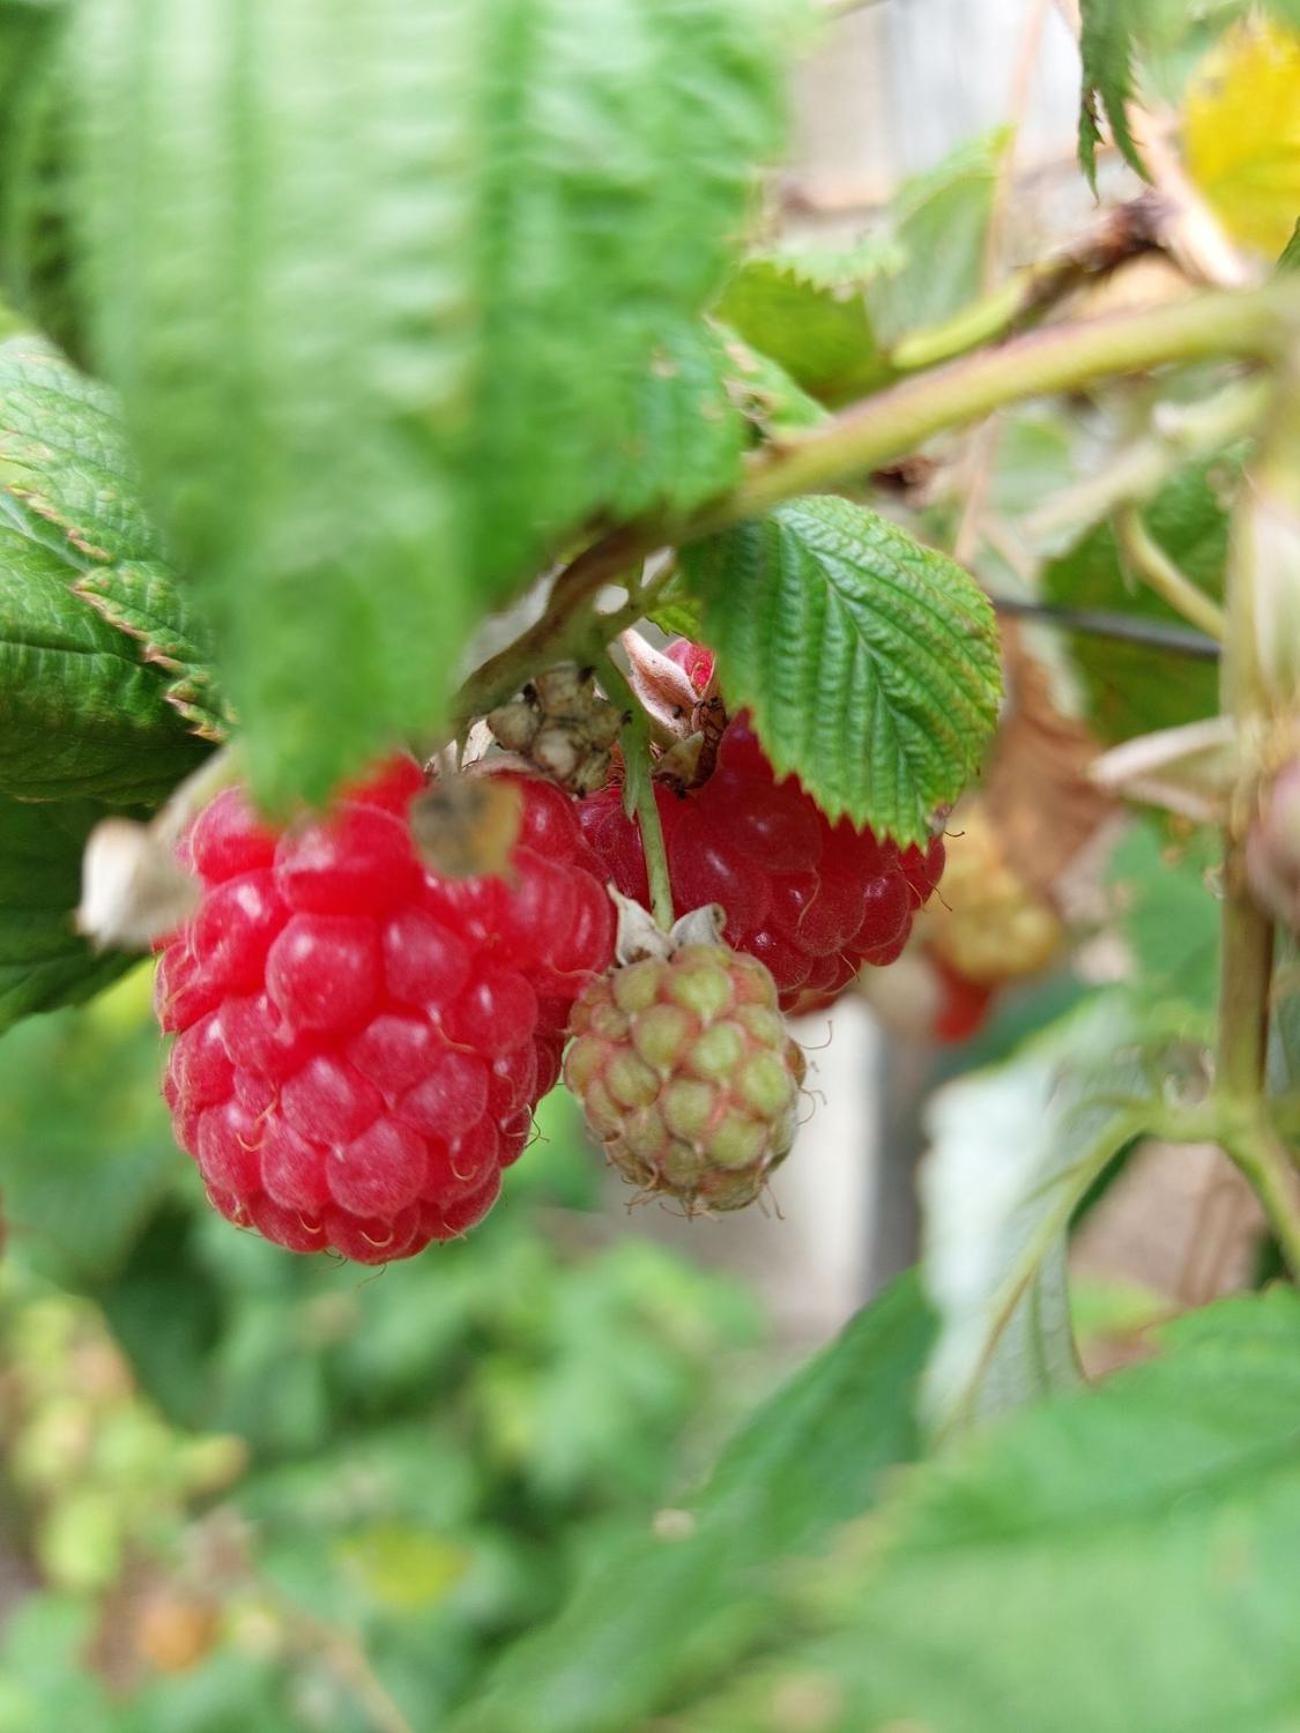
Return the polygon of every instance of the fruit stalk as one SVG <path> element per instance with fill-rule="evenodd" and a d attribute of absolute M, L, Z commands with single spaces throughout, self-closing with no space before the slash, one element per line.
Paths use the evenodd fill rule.
<path fill-rule="evenodd" d="M 1270 1122 L 1265 1087 L 1274 943 L 1274 924 L 1253 897 L 1247 875 L 1246 850 L 1239 813 L 1231 812 L 1224 830 L 1224 893 L 1215 1095 L 1221 1145 L 1251 1184 L 1272 1225 L 1292 1273 L 1300 1278 L 1300 1205 L 1294 1171 Z M 1235 720 L 1242 740 L 1256 735 L 1267 718 L 1271 701 L 1260 656 L 1259 615 L 1262 588 L 1272 577 L 1261 570 L 1255 524 L 1257 475 L 1247 474 L 1234 514 L 1227 570 L 1226 631 L 1221 669 L 1221 709 Z M 1266 474 L 1271 458 L 1267 439 L 1257 461 Z"/>
<path fill-rule="evenodd" d="M 675 912 L 667 853 L 651 773 L 649 718 L 619 668 L 609 655 L 602 652 L 597 660 L 598 673 L 607 696 L 622 707 L 626 719 L 622 733 L 625 779 L 624 807 L 629 816 L 635 815 L 640 832 L 647 870 L 651 908 L 656 924 L 665 932 L 673 927 Z"/>

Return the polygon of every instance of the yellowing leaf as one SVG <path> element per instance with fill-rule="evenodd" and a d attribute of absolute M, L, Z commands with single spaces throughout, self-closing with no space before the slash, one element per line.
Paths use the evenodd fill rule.
<path fill-rule="evenodd" d="M 1251 21 L 1231 30 L 1201 63 L 1188 88 L 1183 113 L 1186 160 L 1189 173 L 1230 233 L 1240 241 L 1275 258 L 1286 244 L 1300 212 L 1300 34 L 1276 24 Z"/>

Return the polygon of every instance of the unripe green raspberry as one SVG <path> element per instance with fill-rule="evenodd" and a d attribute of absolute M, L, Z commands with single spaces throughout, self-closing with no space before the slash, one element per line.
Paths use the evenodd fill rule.
<path fill-rule="evenodd" d="M 589 1124 L 624 1177 L 647 1193 L 667 1194 L 681 1201 L 688 1213 L 737 1209 L 757 1199 L 771 1170 L 786 1156 L 793 1141 L 798 1097 L 805 1070 L 802 1052 L 787 1035 L 778 1011 L 776 988 L 764 964 L 719 944 L 694 942 L 698 923 L 684 942 L 659 941 L 669 954 L 643 957 L 592 983 L 574 1007 L 574 1038 L 565 1061 L 565 1081 L 584 1106 Z"/>

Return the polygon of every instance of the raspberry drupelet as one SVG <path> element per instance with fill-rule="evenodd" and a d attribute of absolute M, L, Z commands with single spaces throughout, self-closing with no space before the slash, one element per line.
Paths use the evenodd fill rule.
<path fill-rule="evenodd" d="M 425 779 L 414 761 L 400 757 L 342 796 L 325 817 L 278 834 L 258 820 L 241 789 L 224 790 L 197 819 L 182 848 L 204 891 L 196 914 L 161 948 L 155 1000 L 163 1029 L 175 1036 L 164 1087 L 178 1141 L 197 1163 L 212 1202 L 227 1217 L 296 1252 L 332 1250 L 366 1263 L 388 1262 L 464 1232 L 486 1213 L 529 1137 L 533 1108 L 557 1080 L 570 1004 L 611 959 L 614 921 L 600 866 L 583 839 L 572 800 L 541 780 L 516 774 L 524 809 L 509 876 L 447 880 L 426 867 L 415 850 L 406 814 Z"/>

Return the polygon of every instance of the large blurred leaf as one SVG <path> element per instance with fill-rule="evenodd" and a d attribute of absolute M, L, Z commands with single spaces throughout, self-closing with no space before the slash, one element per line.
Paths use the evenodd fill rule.
<path fill-rule="evenodd" d="M 1300 1696 L 1300 1653 L 1293 1639 L 1300 1502 L 1300 1296 L 1283 1288 L 1222 1302 L 1169 1328 L 1166 1354 L 1090 1390 L 1055 1398 L 992 1429 L 964 1450 L 913 1472 L 896 1500 L 845 1545 L 839 1567 L 820 1574 L 815 1608 L 801 1609 L 832 1633 L 809 1641 L 792 1610 L 786 1651 L 672 1723 L 690 1733 L 771 1733 L 773 1703 L 815 1702 L 818 1733 L 884 1733 L 885 1728 L 924 1727 L 934 1733 L 1134 1733 L 1190 1733 L 1194 1729 L 1282 1733 L 1293 1725 Z"/>
<path fill-rule="evenodd" d="M 986 241 L 1000 167 L 1010 141 L 1010 132 L 1002 128 L 964 145 L 929 171 L 903 183 L 892 204 L 892 233 L 900 263 L 882 274 L 869 293 L 877 321 L 885 340 L 891 344 L 904 334 L 944 321 L 979 294 L 983 286 Z"/>
<path fill-rule="evenodd" d="M 151 971 L 146 964 L 88 1008 L 30 1021 L 0 1042 L 0 1189 L 11 1236 L 20 1244 L 25 1261 L 62 1285 L 76 1287 L 102 1279 L 120 1267 L 141 1227 L 182 1165 L 157 1088 L 163 1056 L 150 1008 Z"/>
<path fill-rule="evenodd" d="M 8 299 L 36 321 L 47 334 L 76 353 L 80 331 L 70 267 L 67 218 L 66 109 L 68 93 L 59 58 L 60 32 L 68 10 L 63 0 L 0 0 L 0 286 Z"/>
<path fill-rule="evenodd" d="M 657 348 L 638 388 L 629 393 L 627 426 L 620 432 L 620 461 L 611 480 L 607 505 L 621 517 L 635 517 L 668 500 L 683 513 L 726 490 L 738 479 L 748 429 L 733 403 L 731 381 L 735 369 L 720 335 L 702 321 L 693 324 L 683 321 Z"/>
<path fill-rule="evenodd" d="M 73 930 L 73 913 L 79 900 L 82 850 L 89 831 L 104 815 L 104 809 L 89 800 L 28 804 L 0 796 L 0 1032 L 28 1014 L 87 999 L 137 960 L 116 950 L 96 954 Z"/>
<path fill-rule="evenodd" d="M 775 1607 L 764 1569 L 784 1557 L 814 1551 L 832 1527 L 873 1502 L 888 1468 L 915 1455 L 917 1439 L 912 1410 L 915 1383 L 930 1335 L 930 1323 L 914 1278 L 904 1278 L 858 1315 L 841 1336 L 764 1406 L 721 1458 L 707 1488 L 686 1511 L 670 1513 L 659 1537 L 637 1536 L 610 1552 L 581 1584 L 559 1619 L 510 1651 L 481 1700 L 456 1725 L 466 1733 L 620 1733 L 675 1702 L 682 1691 L 769 1636 Z"/>
<path fill-rule="evenodd" d="M 995 621 L 985 596 L 962 569 L 879 516 L 839 497 L 815 496 L 785 503 L 770 514 L 683 551 L 687 585 L 703 602 L 705 636 L 718 653 L 722 688 L 732 706 L 750 706 L 765 749 L 779 773 L 795 772 L 824 811 L 912 842 L 926 836 L 930 811 L 954 798 L 976 767 L 995 719 L 1000 683 Z"/>
<path fill-rule="evenodd" d="M 1077 634 L 1070 639 L 1071 655 L 1083 678 L 1089 718 L 1096 732 L 1108 743 L 1202 718 L 1217 710 L 1218 678 L 1216 663 L 1100 637 Z M 1212 596 L 1221 596 L 1228 535 L 1227 513 L 1223 497 L 1236 468 L 1227 460 L 1186 470 L 1168 484 L 1142 513 L 1149 532 L 1183 572 Z M 1126 575 L 1114 532 L 1107 523 L 1095 526 L 1043 569 L 1043 599 L 1066 607 L 1130 613 L 1170 624 L 1183 624 L 1181 618 L 1146 586 Z"/>
<path fill-rule="evenodd" d="M 468 6 L 461 0 L 276 0 L 85 0 L 74 20 L 80 142 L 77 192 L 98 355 L 125 397 L 148 476 L 219 616 L 225 670 L 248 734 L 249 765 L 265 797 L 318 796 L 395 734 L 434 727 L 475 619 L 608 499 L 690 501 L 701 483 L 701 429 L 643 477 L 646 372 L 681 353 L 745 211 L 753 165 L 779 141 L 781 0 L 526 0 Z M 703 468 L 712 478 L 726 466 L 711 448 Z"/>
<path fill-rule="evenodd" d="M 1127 989 L 1141 1007 L 1156 1009 L 1165 1021 L 1185 1017 L 1188 1034 L 1210 1034 L 1218 994 L 1220 950 L 1220 907 L 1213 883 L 1220 869 L 1221 849 L 1217 836 L 1207 830 L 1188 837 L 1165 838 L 1156 820 L 1136 819 L 1118 844 L 1107 866 L 1107 887 L 1123 938 L 1131 954 L 1133 967 Z"/>
<path fill-rule="evenodd" d="M 205 749 L 193 735 L 219 736 L 222 724 L 196 628 L 182 590 L 141 504 L 112 395 L 74 370 L 53 350 L 35 338 L 17 335 L 0 345 L 0 720 L 0 789 L 27 799 L 81 795 L 126 801 L 158 799 L 195 766 Z"/>
<path fill-rule="evenodd" d="M 926 1111 L 931 1148 L 920 1178 L 924 1211 L 924 1283 L 942 1324 L 923 1386 L 924 1410 L 931 1427 L 941 1434 L 993 1416 L 1078 1381 L 1066 1283 L 1066 1232 L 1077 1205 L 1112 1161 L 1145 1127 L 1147 1090 L 1140 1068 L 1124 1062 L 1118 1050 L 1126 1033 L 1124 1012 L 1114 993 L 1092 1001 L 1026 1046 L 1006 1065 L 960 1077 L 937 1092 Z"/>

